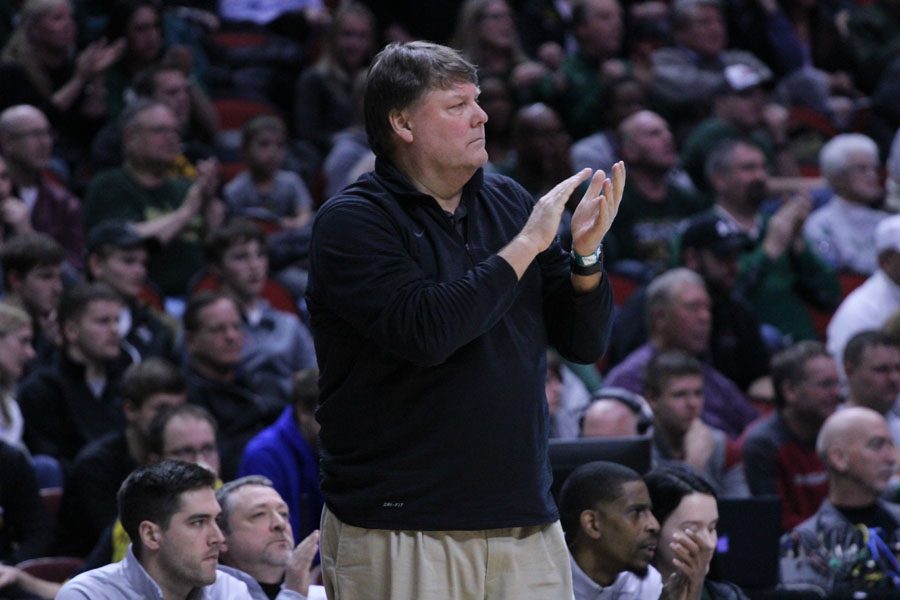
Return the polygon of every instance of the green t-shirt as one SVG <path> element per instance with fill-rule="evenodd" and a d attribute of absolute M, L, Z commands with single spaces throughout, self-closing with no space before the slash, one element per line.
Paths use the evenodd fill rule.
<path fill-rule="evenodd" d="M 121 219 L 136 223 L 150 220 L 171 212 L 180 206 L 192 182 L 178 178 L 171 178 L 157 188 L 147 188 L 141 185 L 122 168 L 114 168 L 100 173 L 90 182 L 84 202 L 84 217 L 87 230 L 104 220 Z M 188 292 L 187 287 L 191 277 L 205 265 L 202 243 L 204 231 L 202 218 L 197 216 L 172 240 L 158 251 L 151 254 L 148 270 L 150 280 L 157 285 L 166 296 L 183 296 Z"/>
<path fill-rule="evenodd" d="M 660 202 L 651 202 L 633 186 L 626 185 L 620 207 L 612 226 L 604 241 L 604 250 L 608 264 L 612 265 L 621 260 L 634 260 L 646 263 L 651 270 L 660 270 L 670 267 L 672 258 L 672 241 L 676 234 L 681 221 L 702 211 L 708 207 L 699 196 L 682 188 L 669 184 L 665 199 Z"/>

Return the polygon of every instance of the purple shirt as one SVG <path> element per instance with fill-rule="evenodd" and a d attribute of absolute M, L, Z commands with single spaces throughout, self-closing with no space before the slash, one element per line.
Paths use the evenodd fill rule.
<path fill-rule="evenodd" d="M 704 391 L 705 399 L 702 418 L 705 423 L 726 433 L 732 438 L 738 437 L 747 425 L 757 417 L 758 413 L 735 384 L 725 376 L 703 361 Z M 630 354 L 618 365 L 612 369 L 604 380 L 604 385 L 622 387 L 636 393 L 644 393 L 644 370 L 657 350 L 649 343 L 645 343 Z"/>

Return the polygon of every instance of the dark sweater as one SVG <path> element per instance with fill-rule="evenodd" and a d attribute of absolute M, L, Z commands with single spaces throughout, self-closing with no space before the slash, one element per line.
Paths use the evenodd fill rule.
<path fill-rule="evenodd" d="M 52 538 L 50 529 L 46 526 L 48 517 L 40 497 L 33 469 L 24 453 L 0 440 L 0 518 L 0 563 L 14 564 L 23 560 L 48 555 Z"/>
<path fill-rule="evenodd" d="M 83 556 L 89 553 L 106 527 L 117 518 L 117 493 L 122 483 L 138 465 L 130 453 L 125 434 L 123 430 L 109 433 L 87 445 L 77 456 L 70 467 L 65 483 L 58 521 L 58 551 L 66 555 Z"/>
<path fill-rule="evenodd" d="M 100 396 L 96 398 L 86 382 L 84 365 L 73 362 L 64 350 L 58 354 L 54 365 L 35 370 L 22 385 L 18 398 L 25 421 L 24 442 L 33 454 L 45 454 L 59 458 L 65 467 L 87 443 L 109 432 L 121 430 L 125 424 L 119 391 L 119 382 L 123 371 L 130 363 L 128 357 L 123 356 L 107 366 L 107 382 Z"/>
<path fill-rule="evenodd" d="M 540 255 L 518 282 L 511 266 L 496 254 L 523 228 L 534 202 L 520 185 L 502 176 L 477 173 L 464 188 L 461 203 L 463 237 L 434 199 L 416 191 L 405 176 L 381 159 L 374 172 L 349 187 L 319 210 L 314 226 L 308 299 L 321 374 L 318 419 L 321 425 L 323 493 L 329 508 L 344 522 L 368 528 L 435 530 L 469 530 L 545 524 L 559 517 L 550 494 L 551 474 L 547 457 L 548 418 L 544 390 L 547 344 L 553 345 L 564 357 L 579 362 L 593 362 L 605 349 L 612 306 L 610 289 L 604 276 L 597 290 L 576 297 L 571 287 L 568 256 L 556 242 Z"/>

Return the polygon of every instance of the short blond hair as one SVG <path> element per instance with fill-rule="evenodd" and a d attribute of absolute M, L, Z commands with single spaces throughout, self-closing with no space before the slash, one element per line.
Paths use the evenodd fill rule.
<path fill-rule="evenodd" d="M 23 328 L 32 326 L 32 320 L 26 311 L 19 307 L 7 302 L 0 302 L 0 336 L 4 336 Z"/>

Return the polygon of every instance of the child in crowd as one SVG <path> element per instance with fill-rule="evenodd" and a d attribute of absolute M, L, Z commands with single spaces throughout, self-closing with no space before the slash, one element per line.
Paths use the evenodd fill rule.
<path fill-rule="evenodd" d="M 243 155 L 248 167 L 224 187 L 224 198 L 231 216 L 242 216 L 257 220 L 270 221 L 280 229 L 297 229 L 308 223 L 312 215 L 312 199 L 307 187 L 296 173 L 281 169 L 285 158 L 287 133 L 285 124 L 279 117 L 264 115 L 253 118 L 244 125 L 241 143 Z"/>

